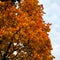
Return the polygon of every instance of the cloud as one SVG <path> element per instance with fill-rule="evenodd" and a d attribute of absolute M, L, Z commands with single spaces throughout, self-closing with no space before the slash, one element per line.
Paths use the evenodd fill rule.
<path fill-rule="evenodd" d="M 60 49 L 60 45 L 55 45 L 54 47 L 54 51 L 52 51 L 52 53 L 55 57 L 55 59 L 53 60 L 59 60 L 60 58 L 60 51 L 59 47 Z"/>
<path fill-rule="evenodd" d="M 52 3 L 55 3 L 60 5 L 60 0 L 51 0 Z"/>

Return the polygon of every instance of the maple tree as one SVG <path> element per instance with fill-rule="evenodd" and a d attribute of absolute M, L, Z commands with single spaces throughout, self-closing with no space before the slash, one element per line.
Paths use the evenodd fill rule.
<path fill-rule="evenodd" d="M 49 23 L 45 23 L 42 17 L 44 13 L 43 10 L 44 9 L 42 4 L 38 5 L 38 0 L 24 0 L 21 4 L 19 1 L 19 7 L 17 10 L 16 8 L 12 1 L 10 0 L 9 1 L 1 2 L 0 3 L 0 60 L 53 60 L 53 55 L 51 53 L 52 48 L 51 43 L 48 32 L 50 31 L 50 25 Z"/>

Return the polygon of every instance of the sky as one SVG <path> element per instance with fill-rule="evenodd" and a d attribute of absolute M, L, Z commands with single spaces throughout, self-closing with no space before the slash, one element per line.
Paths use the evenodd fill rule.
<path fill-rule="evenodd" d="M 53 60 L 60 60 L 60 19 L 59 21 L 60 17 L 60 0 L 39 0 L 40 4 L 43 4 L 44 8 L 44 10 L 46 13 L 43 17 L 46 22 L 48 22 L 52 23 L 51 28 L 50 26 L 51 30 L 49 34 L 49 38 L 50 37 L 53 49 L 52 53 L 55 57 L 55 59 Z"/>

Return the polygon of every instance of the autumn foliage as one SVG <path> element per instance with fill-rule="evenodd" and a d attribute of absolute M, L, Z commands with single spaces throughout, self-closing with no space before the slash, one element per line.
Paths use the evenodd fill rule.
<path fill-rule="evenodd" d="M 43 10 L 44 9 L 42 4 L 38 5 L 38 0 L 24 0 L 21 4 L 19 1 L 19 7 L 17 10 L 14 4 L 12 3 L 14 2 L 9 1 L 1 2 L 0 5 L 0 60 L 6 59 L 7 60 L 53 60 L 53 56 L 51 54 L 52 47 L 51 44 L 48 32 L 50 31 L 50 27 L 49 29 L 50 24 L 45 23 L 42 17 L 44 13 Z"/>

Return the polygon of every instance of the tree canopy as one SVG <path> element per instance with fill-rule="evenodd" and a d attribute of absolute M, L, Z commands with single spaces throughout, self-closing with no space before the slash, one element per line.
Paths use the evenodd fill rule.
<path fill-rule="evenodd" d="M 48 32 L 50 31 L 50 25 L 52 24 L 48 23 L 45 23 L 43 17 L 42 17 L 44 13 L 43 9 L 44 9 L 42 4 L 38 5 L 38 0 L 24 0 L 21 4 L 19 1 L 19 7 L 17 10 L 16 8 L 12 1 L 11 0 L 7 0 L 9 1 L 0 2 L 0 60 L 53 60 L 53 55 L 51 53 L 52 47 Z"/>

